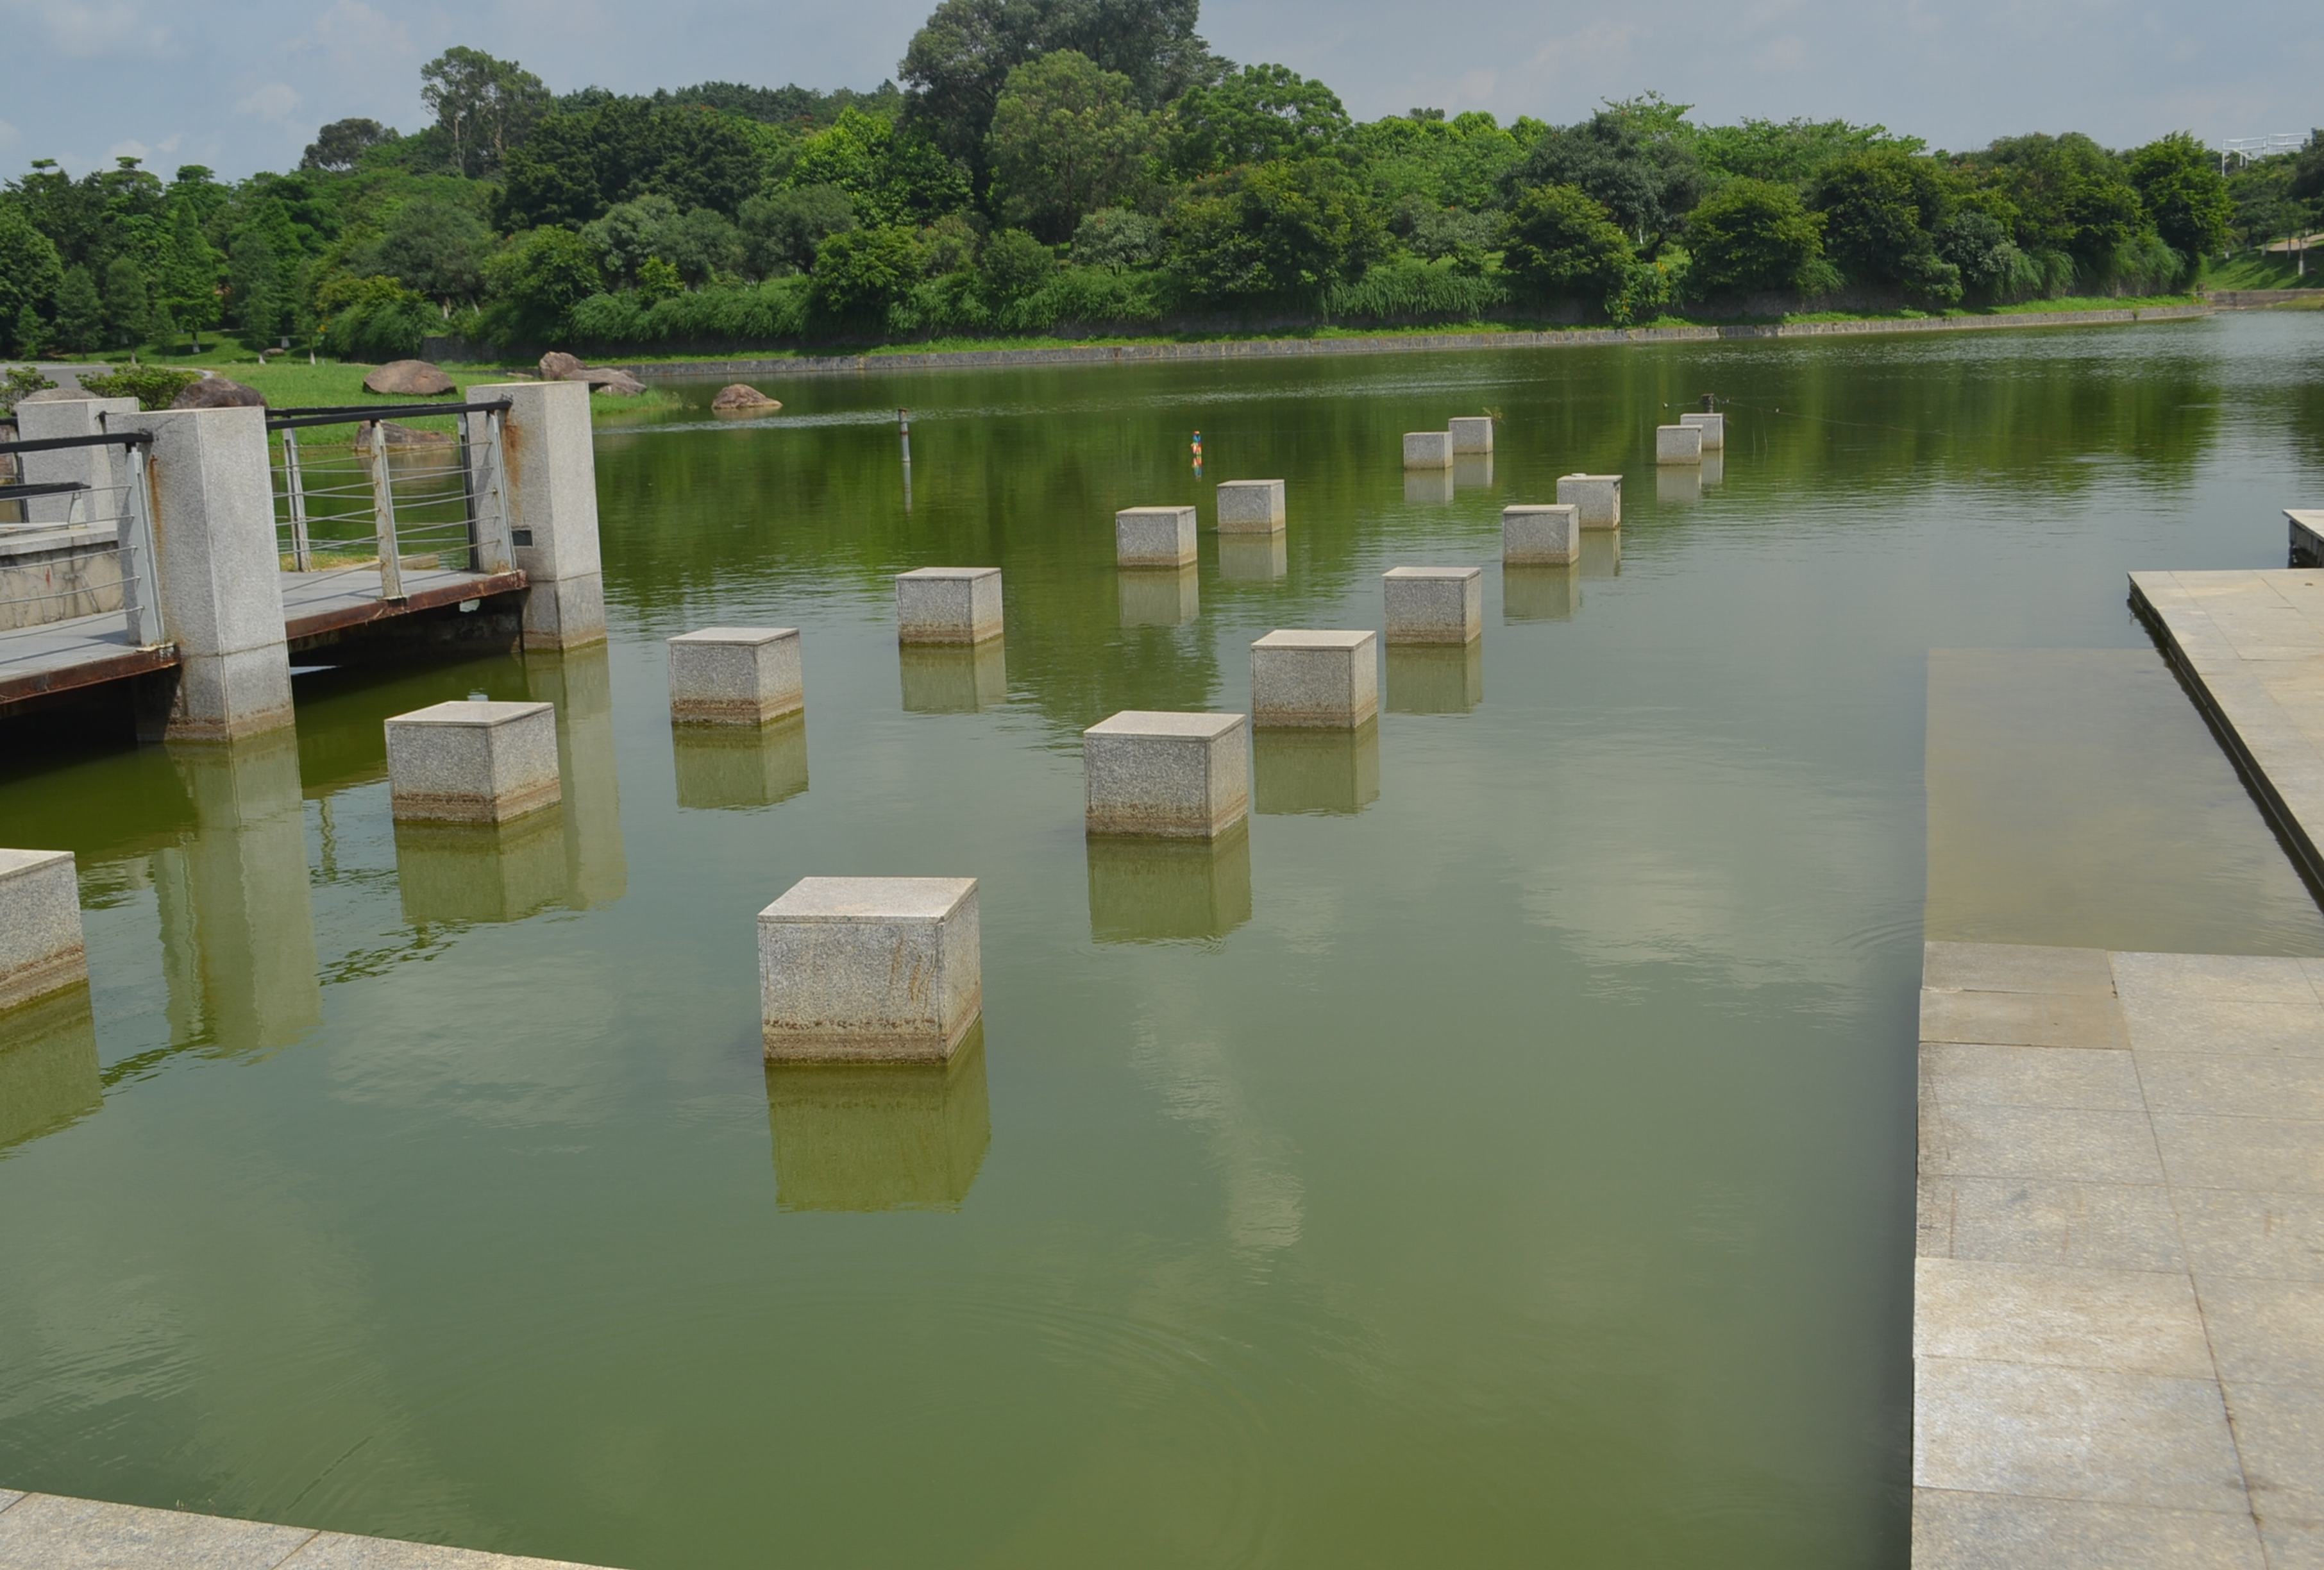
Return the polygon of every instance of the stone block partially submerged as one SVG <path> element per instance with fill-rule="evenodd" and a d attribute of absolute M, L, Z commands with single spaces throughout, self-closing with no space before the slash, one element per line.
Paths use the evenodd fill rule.
<path fill-rule="evenodd" d="M 1126 835 L 1187 838 L 1212 838 L 1247 817 L 1250 794 L 1249 735 L 1247 716 L 1238 714 L 1124 711 L 1084 731 L 1086 832 L 1095 835 Z"/>
<path fill-rule="evenodd" d="M 1401 567 L 1383 573 L 1386 638 L 1388 643 L 1461 644 L 1481 636 L 1481 569 L 1472 568 Z"/>
<path fill-rule="evenodd" d="M 795 628 L 713 627 L 673 637 L 668 641 L 671 718 L 679 723 L 759 725 L 804 709 L 799 635 Z"/>
<path fill-rule="evenodd" d="M 81 984 L 88 976 L 75 860 L 70 853 L 60 850 L 0 849 L 0 1011 L 19 1007 Z"/>
<path fill-rule="evenodd" d="M 1504 508 L 1502 514 L 1503 561 L 1506 566 L 1536 566 L 1566 565 L 1578 561 L 1581 552 L 1580 509 L 1571 503 L 1547 505 L 1524 504 Z"/>
<path fill-rule="evenodd" d="M 1352 728 L 1375 716 L 1378 709 L 1378 636 L 1370 631 L 1275 630 L 1251 645 L 1252 721 L 1258 726 Z"/>
<path fill-rule="evenodd" d="M 1489 416 L 1453 418 L 1448 421 L 1448 434 L 1452 439 L 1453 452 L 1457 455 L 1491 454 L 1494 449 L 1494 420 Z"/>
<path fill-rule="evenodd" d="M 1128 568 L 1177 568 L 1196 562 L 1196 510 L 1192 506 L 1142 506 L 1121 510 L 1115 514 L 1118 566 Z"/>
<path fill-rule="evenodd" d="M 1217 486 L 1217 524 L 1220 533 L 1277 531 L 1286 527 L 1286 483 L 1280 479 L 1224 481 Z"/>
<path fill-rule="evenodd" d="M 1702 430 L 1702 448 L 1704 453 L 1723 451 L 1725 414 L 1721 412 L 1692 412 L 1681 415 L 1680 424 L 1698 427 Z"/>
<path fill-rule="evenodd" d="M 900 642 L 928 643 L 975 643 L 1001 636 L 1003 627 L 1002 589 L 1001 569 L 990 568 L 925 568 L 897 576 L 899 633 Z"/>
<path fill-rule="evenodd" d="M 1585 529 L 1618 529 L 1621 521 L 1622 476 L 1616 475 L 1591 475 L 1576 473 L 1559 477 L 1556 485 L 1556 502 L 1576 506 L 1580 525 Z"/>
<path fill-rule="evenodd" d="M 1403 439 L 1403 463 L 1406 469 L 1451 469 L 1453 457 L 1453 439 L 1450 431 L 1417 431 L 1405 433 Z"/>
<path fill-rule="evenodd" d="M 798 882 L 758 916 L 764 1051 L 769 1061 L 942 1061 L 951 1056 L 982 1012 L 977 882 L 963 878 L 807 878 Z"/>
<path fill-rule="evenodd" d="M 504 823 L 558 804 L 562 794 L 554 708 L 546 702 L 451 701 L 387 719 L 385 728 L 392 816 L 401 822 Z"/>
<path fill-rule="evenodd" d="M 1657 426 L 1655 435 L 1656 462 L 1663 465 L 1683 464 L 1698 464 L 1702 461 L 1704 447 L 1704 432 L 1701 427 L 1685 424 Z"/>

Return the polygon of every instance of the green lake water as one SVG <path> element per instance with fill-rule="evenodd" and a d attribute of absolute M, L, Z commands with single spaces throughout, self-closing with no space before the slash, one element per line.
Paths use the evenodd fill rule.
<path fill-rule="evenodd" d="M 58 759 L 0 732 L 0 840 L 79 856 L 93 991 L 0 1028 L 0 1483 L 629 1566 L 1902 1566 L 1907 1558 L 1915 1007 L 1923 935 L 2324 955 L 2324 919 L 2125 603 L 2127 569 L 2282 565 L 2282 509 L 2324 491 L 2324 315 L 2069 331 L 777 381 L 780 418 L 723 425 L 705 407 L 601 423 L 597 451 L 611 644 L 586 654 L 302 674 L 297 739 L 223 752 L 86 750 Z M 1085 844 L 1078 732 L 1120 708 L 1247 707 L 1249 643 L 1274 627 L 1378 627 L 1386 568 L 1484 564 L 1486 633 L 1475 656 L 1388 652 L 1380 719 L 1357 737 L 1259 738 L 1249 831 L 1210 851 Z M 754 912 L 807 873 L 973 875 L 982 882 L 982 1039 L 946 1074 L 766 1073 L 758 1048 Z M 567 797 L 552 820 L 494 844 L 392 828 L 381 720 L 470 693 L 558 703 Z M 807 717 L 745 746 L 672 738 L 661 641 L 735 622 L 803 629 Z M 1281 476 L 1291 521 L 1278 548 L 1205 535 L 1190 577 L 1126 578 L 1111 563 L 1116 507 L 1211 500 L 1213 481 Z M 1576 470 L 1624 473 L 1626 524 L 1569 571 L 1502 572 L 1497 513 Z M 997 652 L 899 655 L 890 575 L 922 564 L 1001 567 L 1009 631 Z M 1496 407 L 1499 452 L 1443 486 L 1401 473 L 1399 435 Z M 1732 411 L 1720 473 L 1655 471 L 1652 428 L 1713 391 Z M 913 406 L 908 505 L 895 406 Z"/>

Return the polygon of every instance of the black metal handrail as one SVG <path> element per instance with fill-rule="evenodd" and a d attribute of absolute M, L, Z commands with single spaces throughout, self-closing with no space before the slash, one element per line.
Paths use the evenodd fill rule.
<path fill-rule="evenodd" d="M 269 414 L 265 423 L 270 431 L 316 426 L 375 421 L 383 419 L 481 412 L 505 412 L 512 406 L 508 399 L 452 404 L 371 405 L 300 408 Z"/>
<path fill-rule="evenodd" d="M 152 444 L 153 439 L 150 431 L 104 432 L 93 435 L 0 442 L 0 453 L 15 454 L 32 453 L 104 446 L 144 447 Z"/>
<path fill-rule="evenodd" d="M 60 494 L 78 494 L 87 492 L 90 487 L 78 482 L 55 482 L 50 483 L 0 484 L 0 503 L 22 501 L 39 497 Z"/>

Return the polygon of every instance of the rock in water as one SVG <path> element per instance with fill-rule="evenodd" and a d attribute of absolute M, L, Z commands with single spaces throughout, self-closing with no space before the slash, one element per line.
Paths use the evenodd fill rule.
<path fill-rule="evenodd" d="M 626 372 L 617 368 L 603 367 L 581 367 L 567 373 L 563 379 L 586 383 L 594 390 L 620 395 L 636 395 L 646 392 L 644 383 Z"/>
<path fill-rule="evenodd" d="M 540 378 L 543 381 L 557 381 L 568 379 L 573 372 L 582 369 L 582 362 L 575 356 L 562 352 L 552 351 L 541 356 L 538 367 Z"/>
<path fill-rule="evenodd" d="M 239 407 L 265 408 L 265 400 L 255 389 L 219 375 L 210 374 L 194 382 L 180 392 L 170 406 L 173 410 L 190 410 Z"/>
<path fill-rule="evenodd" d="M 783 408 L 781 402 L 768 396 L 754 387 L 742 383 L 734 383 L 723 388 L 714 398 L 711 403 L 712 411 L 721 412 L 770 412 Z"/>
<path fill-rule="evenodd" d="M 364 379 L 364 387 L 374 393 L 432 397 L 453 392 L 456 386 L 452 379 L 433 364 L 417 358 L 392 361 L 379 367 Z"/>

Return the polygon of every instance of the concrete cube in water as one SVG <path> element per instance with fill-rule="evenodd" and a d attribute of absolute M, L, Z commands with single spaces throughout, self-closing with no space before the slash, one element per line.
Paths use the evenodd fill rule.
<path fill-rule="evenodd" d="M 764 1051 L 769 1061 L 944 1061 L 954 1051 L 981 1014 L 981 966 L 977 882 L 967 878 L 808 878 L 798 882 L 758 916 Z"/>
<path fill-rule="evenodd" d="M 1452 451 L 1457 455 L 1490 455 L 1494 449 L 1494 421 L 1491 417 L 1455 417 L 1448 421 L 1448 434 L 1452 439 Z"/>
<path fill-rule="evenodd" d="M 899 640 L 905 642 L 974 643 L 1001 636 L 1003 625 L 1001 569 L 987 568 L 924 568 L 896 577 Z"/>
<path fill-rule="evenodd" d="M 1407 469 L 1449 469 L 1452 466 L 1453 439 L 1450 431 L 1419 431 L 1405 433 L 1403 439 L 1404 467 Z"/>
<path fill-rule="evenodd" d="M 14 1009 L 83 982 L 87 969 L 75 861 L 70 853 L 58 850 L 0 849 L 0 1011 Z"/>
<path fill-rule="evenodd" d="M 1247 817 L 1250 796 L 1248 717 L 1239 714 L 1123 711 L 1084 731 L 1086 832 L 1095 835 L 1130 835 L 1185 838 L 1212 838 Z"/>
<path fill-rule="evenodd" d="M 1723 412 L 1690 412 L 1680 416 L 1680 424 L 1698 427 L 1702 432 L 1702 448 L 1705 452 L 1722 451 L 1724 447 L 1724 423 L 1725 416 Z"/>
<path fill-rule="evenodd" d="M 1388 642 L 1462 644 L 1481 636 L 1481 568 L 1406 567 L 1391 569 L 1383 574 L 1386 636 Z"/>
<path fill-rule="evenodd" d="M 1583 529 L 1618 528 L 1621 519 L 1622 476 L 1618 476 L 1576 474 L 1561 476 L 1556 485 L 1556 502 L 1575 506 L 1580 525 Z"/>
<path fill-rule="evenodd" d="M 1285 481 L 1278 479 L 1222 482 L 1217 488 L 1217 527 L 1222 533 L 1248 532 L 1272 532 L 1285 529 L 1286 518 Z"/>
<path fill-rule="evenodd" d="M 669 639 L 670 716 L 678 723 L 759 725 L 804 709 L 800 640 L 795 628 L 712 627 Z"/>
<path fill-rule="evenodd" d="M 1698 464 L 1702 461 L 1704 444 L 1702 429 L 1694 425 L 1678 424 L 1657 426 L 1655 435 L 1656 458 L 1657 464 Z"/>
<path fill-rule="evenodd" d="M 554 707 L 543 702 L 451 701 L 390 718 L 384 723 L 392 817 L 407 822 L 503 823 L 558 804 L 562 795 Z"/>
<path fill-rule="evenodd" d="M 1116 513 L 1117 563 L 1121 567 L 1175 568 L 1194 563 L 1197 559 L 1197 513 L 1194 506 L 1142 506 L 1121 510 Z"/>
<path fill-rule="evenodd" d="M 1252 644 L 1253 723 L 1258 726 L 1352 728 L 1375 716 L 1378 710 L 1378 635 L 1369 631 L 1277 631 Z"/>
<path fill-rule="evenodd" d="M 1553 504 L 1521 504 L 1504 508 L 1502 514 L 1503 559 L 1505 565 L 1520 566 L 1569 565 L 1578 561 L 1581 552 L 1579 508 L 1572 503 Z"/>

